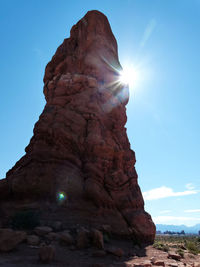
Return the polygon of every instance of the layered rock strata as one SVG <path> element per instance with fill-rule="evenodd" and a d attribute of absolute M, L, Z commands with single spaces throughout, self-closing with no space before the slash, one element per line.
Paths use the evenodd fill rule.
<path fill-rule="evenodd" d="M 17 199 L 56 199 L 59 192 L 66 196 L 69 222 L 75 224 L 91 225 L 98 224 L 111 224 L 114 231 L 126 235 L 131 235 L 140 241 L 148 243 L 153 241 L 155 233 L 155 227 L 149 214 L 144 211 L 144 203 L 140 189 L 138 185 L 135 167 L 135 154 L 130 148 L 125 126 L 127 120 L 125 107 L 128 101 L 128 88 L 119 82 L 119 72 L 121 68 L 118 58 L 117 44 L 107 19 L 103 14 L 97 11 L 90 11 L 71 29 L 70 38 L 64 40 L 49 63 L 47 64 L 44 77 L 44 92 L 46 103 L 43 111 L 34 127 L 34 134 L 25 150 L 26 153 L 7 174 L 6 179 L 1 182 L 0 188 L 8 188 L 10 197 Z"/>

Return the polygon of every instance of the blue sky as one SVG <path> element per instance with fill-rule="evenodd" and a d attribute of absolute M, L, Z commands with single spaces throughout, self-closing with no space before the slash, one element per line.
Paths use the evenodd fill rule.
<path fill-rule="evenodd" d="M 43 93 L 43 77 L 45 67 L 64 38 L 69 37 L 70 28 L 90 10 L 96 9 L 104 13 L 108 18 L 118 43 L 120 61 L 123 67 L 131 65 L 137 70 L 138 78 L 130 89 L 130 99 L 127 109 L 128 121 L 126 126 L 132 149 L 136 152 L 136 167 L 139 177 L 139 183 L 145 199 L 145 206 L 152 216 L 156 223 L 193 225 L 200 222 L 200 126 L 199 122 L 200 110 L 200 0 L 194 0 L 120 0 L 83 1 L 23 0 L 0 0 L 0 32 L 1 40 L 0 44 L 1 62 L 0 66 L 1 82 L 0 115 L 0 145 L 1 149 L 0 158 L 0 177 L 4 178 L 6 173 L 24 153 L 24 149 L 32 136 L 33 128 L 45 104 Z"/>

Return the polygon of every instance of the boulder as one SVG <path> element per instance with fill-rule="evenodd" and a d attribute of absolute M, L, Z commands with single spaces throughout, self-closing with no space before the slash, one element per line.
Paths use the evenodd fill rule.
<path fill-rule="evenodd" d="M 39 260 L 43 263 L 50 263 L 54 260 L 55 256 L 55 248 L 53 246 L 49 245 L 42 244 L 39 250 Z"/>
<path fill-rule="evenodd" d="M 92 235 L 93 245 L 98 248 L 100 249 L 104 249 L 104 241 L 102 232 L 99 232 L 101 231 L 95 229 L 95 230 L 92 231 Z"/>
<path fill-rule="evenodd" d="M 120 257 L 124 256 L 124 252 L 123 249 L 115 247 L 110 247 L 106 249 L 107 252 L 116 256 Z"/>
<path fill-rule="evenodd" d="M 19 244 L 26 240 L 27 236 L 26 232 L 22 231 L 13 231 L 12 229 L 6 228 L 2 229 L 0 229 L 0 251 L 5 252 L 7 252 L 13 250 Z"/>
<path fill-rule="evenodd" d="M 28 235 L 27 238 L 27 244 L 32 246 L 36 246 L 39 245 L 40 241 L 40 238 L 36 235 Z"/>
<path fill-rule="evenodd" d="M 90 240 L 89 237 L 89 231 L 83 228 L 79 230 L 77 236 L 77 248 L 81 249 L 89 247 Z"/>
<path fill-rule="evenodd" d="M 60 243 L 64 245 L 73 245 L 75 242 L 74 238 L 72 236 L 69 232 L 63 232 L 61 233 L 60 234 Z"/>
<path fill-rule="evenodd" d="M 51 232 L 52 232 L 53 229 L 51 227 L 45 226 L 38 226 L 40 227 L 36 227 L 34 230 L 35 233 L 40 236 L 44 236 Z"/>
<path fill-rule="evenodd" d="M 155 259 L 152 261 L 153 265 L 158 266 L 165 266 L 165 262 L 162 260 L 157 260 Z"/>
<path fill-rule="evenodd" d="M 178 254 L 173 252 L 169 252 L 168 254 L 168 258 L 169 258 L 179 261 L 181 260 L 181 256 Z"/>

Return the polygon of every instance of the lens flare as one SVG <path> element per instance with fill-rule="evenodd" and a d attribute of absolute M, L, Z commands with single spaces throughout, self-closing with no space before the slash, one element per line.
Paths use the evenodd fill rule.
<path fill-rule="evenodd" d="M 138 74 L 136 70 L 134 68 L 130 67 L 125 67 L 120 73 L 119 81 L 123 84 L 127 85 L 131 86 L 130 87 L 134 85 L 134 84 L 138 79 Z"/>
<path fill-rule="evenodd" d="M 66 198 L 66 194 L 63 192 L 59 192 L 57 196 L 59 202 L 63 202 Z"/>

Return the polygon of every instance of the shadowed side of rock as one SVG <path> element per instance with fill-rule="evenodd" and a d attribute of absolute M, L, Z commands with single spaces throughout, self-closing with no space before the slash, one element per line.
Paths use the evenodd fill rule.
<path fill-rule="evenodd" d="M 46 104 L 42 113 L 34 128 L 34 134 L 25 150 L 26 153 L 7 174 L 6 179 L 0 187 L 9 188 L 10 199 L 50 199 L 55 202 L 58 193 L 63 191 L 66 196 L 68 219 L 73 224 L 80 223 L 84 225 L 111 224 L 114 231 L 127 236 L 132 235 L 139 241 L 148 243 L 153 241 L 155 234 L 155 227 L 149 214 L 144 211 L 144 204 L 142 196 L 137 180 L 137 174 L 135 168 L 135 154 L 130 148 L 125 126 L 127 118 L 125 105 L 128 101 L 128 89 L 118 82 L 118 78 L 121 67 L 118 59 L 117 44 L 107 19 L 103 14 L 97 11 L 90 11 L 71 29 L 70 38 L 66 39 L 58 49 L 52 59 L 47 65 L 44 77 L 44 93 L 46 100 Z"/>

